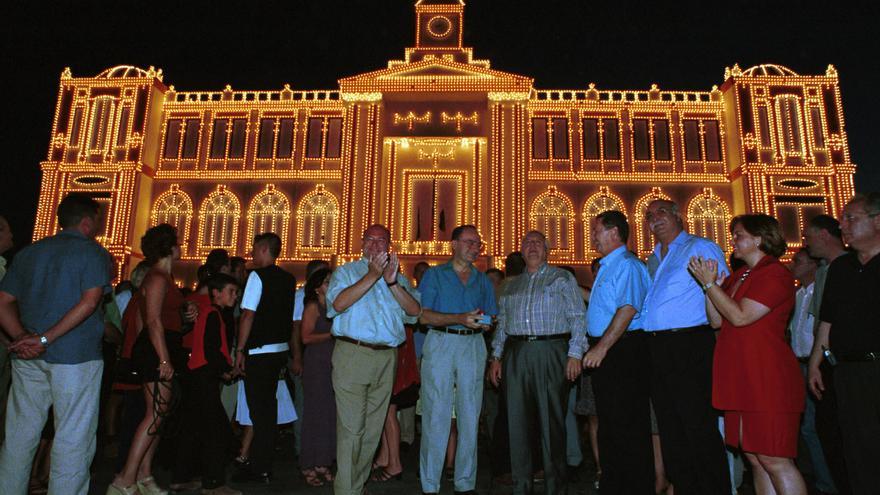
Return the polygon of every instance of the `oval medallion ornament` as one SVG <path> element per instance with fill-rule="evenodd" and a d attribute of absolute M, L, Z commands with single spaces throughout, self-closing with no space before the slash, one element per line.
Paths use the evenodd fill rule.
<path fill-rule="evenodd" d="M 446 16 L 435 16 L 430 19 L 427 24 L 427 32 L 433 37 L 437 39 L 442 39 L 448 37 L 452 30 L 453 24 Z"/>
<path fill-rule="evenodd" d="M 815 181 L 804 179 L 787 179 L 779 181 L 779 185 L 786 187 L 798 189 L 803 189 L 815 187 L 819 184 Z"/>

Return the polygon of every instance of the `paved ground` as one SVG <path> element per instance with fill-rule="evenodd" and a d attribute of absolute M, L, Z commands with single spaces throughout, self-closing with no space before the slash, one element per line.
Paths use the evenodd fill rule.
<path fill-rule="evenodd" d="M 291 435 L 281 435 L 279 443 L 279 447 L 274 468 L 275 479 L 271 485 L 261 487 L 229 484 L 249 495 L 280 494 L 329 495 L 333 493 L 331 486 L 311 487 L 305 483 L 296 464 L 293 449 L 293 439 Z M 410 495 L 422 493 L 417 477 L 418 455 L 418 441 L 403 454 L 404 474 L 402 481 L 391 481 L 383 483 L 371 483 L 367 486 L 371 495 Z M 510 494 L 511 488 L 500 485 L 492 486 L 492 477 L 489 470 L 490 463 L 486 449 L 481 444 L 478 477 L 476 490 L 480 495 L 493 494 Z M 577 472 L 579 480 L 570 486 L 569 495 L 592 495 L 597 492 L 591 489 L 595 471 L 592 461 L 588 458 Z M 104 457 L 98 463 L 90 494 L 103 495 L 112 478 L 112 472 L 115 461 Z M 169 473 L 161 470 L 155 474 L 162 486 L 167 486 Z M 440 493 L 445 495 L 454 493 L 450 482 L 444 482 Z M 536 493 L 542 493 L 542 484 L 536 484 Z M 180 492 L 187 495 L 199 492 Z"/>

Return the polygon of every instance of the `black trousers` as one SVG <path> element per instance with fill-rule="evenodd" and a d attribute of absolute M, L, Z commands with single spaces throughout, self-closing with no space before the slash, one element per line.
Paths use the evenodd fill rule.
<path fill-rule="evenodd" d="M 843 451 L 842 441 L 837 409 L 837 400 L 834 383 L 834 368 L 823 361 L 821 368 L 825 390 L 822 395 L 822 399 L 816 401 L 816 431 L 830 472 L 839 495 L 850 495 L 852 491 L 849 484 L 849 479 Z"/>
<path fill-rule="evenodd" d="M 664 461 L 670 481 L 674 484 L 676 495 L 701 495 L 730 494 L 731 486 L 725 448 L 718 427 L 718 412 L 711 406 L 712 380 L 712 368 L 715 340 L 714 332 L 707 326 L 705 330 L 681 334 L 647 335 L 651 367 L 651 396 L 658 425 Z"/>
<path fill-rule="evenodd" d="M 245 392 L 254 434 L 250 452 L 251 470 L 256 473 L 262 473 L 271 472 L 277 429 L 277 404 L 276 393 L 279 376 L 287 361 L 287 352 L 248 355 L 245 364 L 245 376 L 244 380 Z"/>
<path fill-rule="evenodd" d="M 837 396 L 839 420 L 843 443 L 843 447 L 852 493 L 858 495 L 876 494 L 880 488 L 880 425 L 880 360 L 870 362 L 841 362 L 835 367 L 834 377 Z"/>
<path fill-rule="evenodd" d="M 189 372 L 184 390 L 184 401 L 183 405 L 184 423 L 178 445 L 177 456 L 173 478 L 175 482 L 182 483 L 190 480 L 195 469 L 195 462 L 200 467 L 202 475 L 202 487 L 207 490 L 225 485 L 225 473 L 226 457 L 232 436 L 230 423 L 220 398 L 221 382 L 216 373 L 206 366 Z"/>
<path fill-rule="evenodd" d="M 641 494 L 654 495 L 654 472 L 650 412 L 650 385 L 646 378 L 649 374 L 647 343 L 643 334 L 622 337 L 607 353 L 600 366 L 591 375 L 600 427 L 598 433 L 599 448 L 602 456 L 602 495 L 620 495 Z"/>

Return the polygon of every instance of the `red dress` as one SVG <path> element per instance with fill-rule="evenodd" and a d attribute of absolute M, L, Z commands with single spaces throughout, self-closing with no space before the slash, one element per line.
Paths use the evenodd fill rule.
<path fill-rule="evenodd" d="M 747 298 L 770 308 L 770 312 L 750 325 L 735 327 L 724 318 L 715 349 L 713 369 L 713 406 L 725 412 L 725 440 L 728 445 L 739 447 L 748 452 L 779 457 L 796 458 L 800 417 L 805 401 L 805 387 L 797 359 L 785 339 L 785 329 L 795 302 L 795 289 L 793 276 L 775 257 L 764 256 L 753 269 L 742 268 L 728 278 L 722 288 L 729 294 L 732 287 L 742 278 L 743 282 L 732 297 L 738 302 Z"/>

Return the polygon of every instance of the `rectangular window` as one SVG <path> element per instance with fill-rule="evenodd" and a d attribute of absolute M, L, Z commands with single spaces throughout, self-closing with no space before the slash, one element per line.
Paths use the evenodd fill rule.
<path fill-rule="evenodd" d="M 583 154 L 583 159 L 596 160 L 600 158 L 599 153 L 598 124 L 597 119 L 584 119 L 582 123 L 583 141 L 583 145 L 584 149 Z"/>
<path fill-rule="evenodd" d="M 232 119 L 232 133 L 230 142 L 229 157 L 231 159 L 238 159 L 243 158 L 246 140 L 246 129 L 247 123 L 246 119 Z"/>
<path fill-rule="evenodd" d="M 108 127 L 108 121 L 111 115 L 112 109 L 112 103 L 109 98 L 103 97 L 95 101 L 92 108 L 91 131 L 89 142 L 89 150 L 103 150 L 106 142 L 106 135 Z"/>
<path fill-rule="evenodd" d="M 274 119 L 260 119 L 257 158 L 272 158 L 272 154 L 275 136 L 274 129 L 275 122 Z"/>
<path fill-rule="evenodd" d="M 658 119 L 652 121 L 654 128 L 654 154 L 656 160 L 665 161 L 671 160 L 671 154 L 669 140 L 669 124 L 667 120 L 663 119 Z"/>
<path fill-rule="evenodd" d="M 820 109 L 817 107 L 813 107 L 810 109 L 811 119 L 811 123 L 813 130 L 814 143 L 817 148 L 824 148 L 825 146 L 824 136 L 821 119 Z"/>
<path fill-rule="evenodd" d="M 800 129 L 800 112 L 798 98 L 790 95 L 778 96 L 776 108 L 778 116 L 777 122 L 782 139 L 783 148 L 786 153 L 798 154 L 803 151 L 802 139 Z"/>
<path fill-rule="evenodd" d="M 167 122 L 166 127 L 166 141 L 163 156 L 167 159 L 174 159 L 178 158 L 180 139 L 181 119 L 172 119 Z"/>
<path fill-rule="evenodd" d="M 547 128 L 547 119 L 539 118 L 532 118 L 532 157 L 535 159 L 545 159 L 549 158 L 549 148 Z"/>
<path fill-rule="evenodd" d="M 184 145 L 182 153 L 182 159 L 192 159 L 196 158 L 198 146 L 199 138 L 200 121 L 197 119 L 188 119 L 186 122 L 184 137 Z"/>
<path fill-rule="evenodd" d="M 835 134 L 840 132 L 840 126 L 837 114 L 836 99 L 836 94 L 834 88 L 826 88 L 822 90 L 822 96 L 829 133 Z"/>
<path fill-rule="evenodd" d="M 619 130 L 618 119 L 603 119 L 603 148 L 604 158 L 607 160 L 620 160 L 620 149 Z"/>
<path fill-rule="evenodd" d="M 309 118 L 308 123 L 306 157 L 309 158 L 321 158 L 323 131 L 323 118 Z"/>
<path fill-rule="evenodd" d="M 685 161 L 702 161 L 702 153 L 700 141 L 699 126 L 699 122 L 696 120 L 683 120 L 684 130 Z"/>
<path fill-rule="evenodd" d="M 768 113 L 767 106 L 759 106 L 758 110 L 760 138 L 762 147 L 768 148 L 772 146 Z"/>
<path fill-rule="evenodd" d="M 80 135 L 82 123 L 83 113 L 83 109 L 84 108 L 80 107 L 75 110 L 74 114 L 74 118 L 72 128 L 70 135 L 69 145 L 74 146 L 78 146 L 79 142 Z"/>
<path fill-rule="evenodd" d="M 568 159 L 569 155 L 568 144 L 568 121 L 564 118 L 552 118 L 553 132 L 553 159 Z"/>
<path fill-rule="evenodd" d="M 214 120 L 211 141 L 210 158 L 215 159 L 220 159 L 225 158 L 225 152 L 227 136 L 227 129 L 228 121 L 225 119 Z"/>
<path fill-rule="evenodd" d="M 116 146 L 121 146 L 125 144 L 127 137 L 131 108 L 127 106 L 122 109 L 120 117 L 119 125 L 117 133 Z"/>
<path fill-rule="evenodd" d="M 703 121 L 706 161 L 715 162 L 721 161 L 721 147 L 719 127 L 718 121 L 712 120 Z"/>
<path fill-rule="evenodd" d="M 276 158 L 291 158 L 293 146 L 293 139 L 294 119 L 281 119 L 280 122 L 278 140 L 276 154 Z"/>
<path fill-rule="evenodd" d="M 328 118 L 327 134 L 326 151 L 325 156 L 328 158 L 339 158 L 341 154 L 342 122 L 342 118 Z"/>
<path fill-rule="evenodd" d="M 651 160 L 649 137 L 648 132 L 648 121 L 644 119 L 633 119 L 633 131 L 634 155 L 636 160 Z"/>

